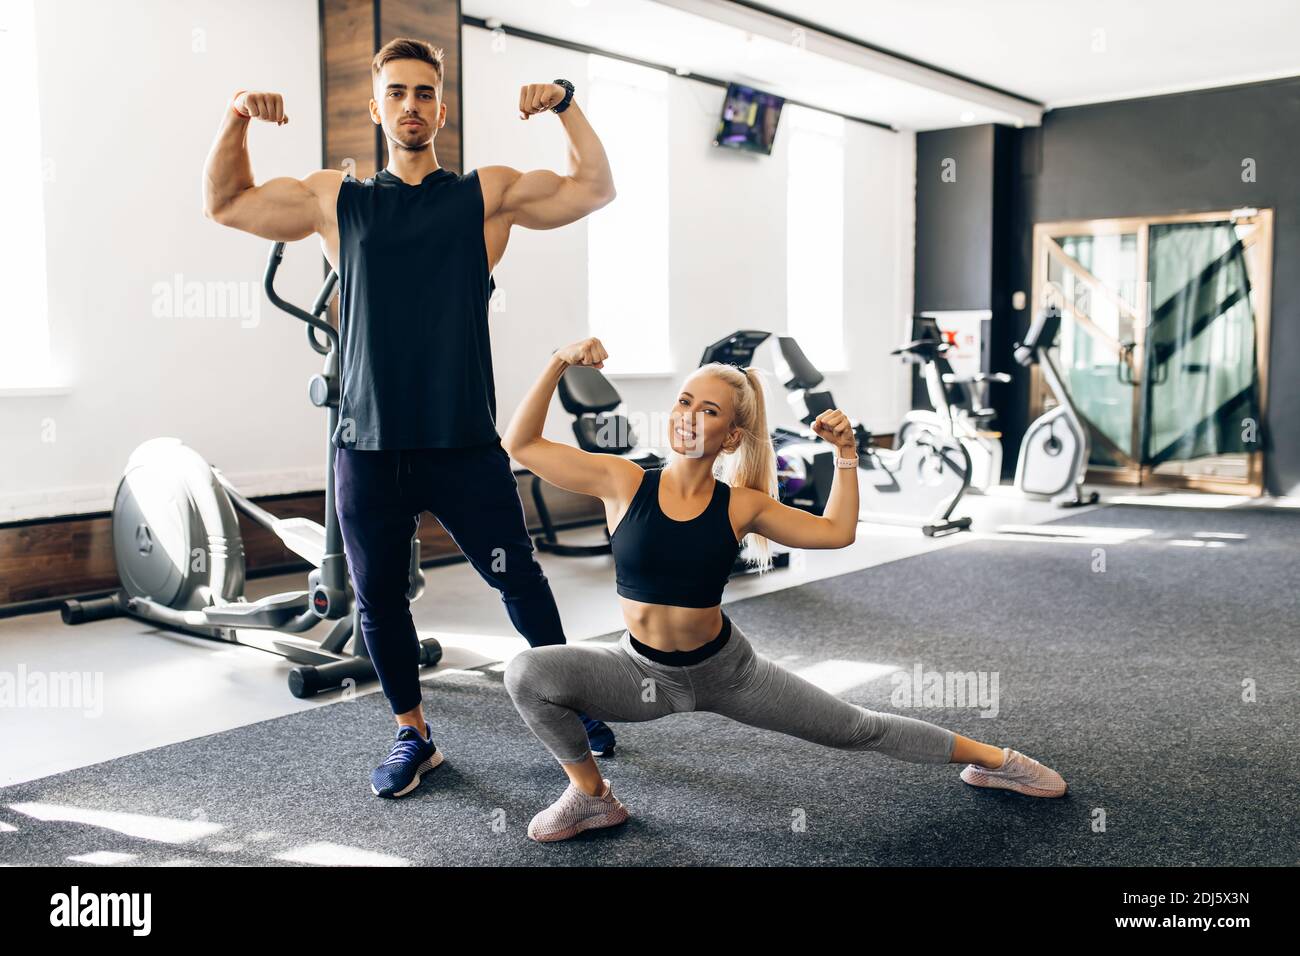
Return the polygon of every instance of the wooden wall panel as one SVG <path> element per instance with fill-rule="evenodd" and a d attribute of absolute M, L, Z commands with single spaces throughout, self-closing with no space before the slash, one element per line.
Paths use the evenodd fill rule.
<path fill-rule="evenodd" d="M 376 128 L 369 117 L 368 104 L 372 96 L 370 62 L 378 48 L 375 35 L 375 0 L 321 0 L 320 15 L 322 71 L 322 164 L 324 168 L 342 169 L 348 159 L 355 164 L 354 176 L 365 179 L 377 171 Z"/>
<path fill-rule="evenodd" d="M 370 119 L 367 105 L 372 96 L 371 60 L 380 47 L 395 37 L 407 36 L 428 41 L 444 49 L 443 101 L 447 106 L 447 124 L 438 133 L 434 145 L 440 165 L 456 172 L 462 172 L 460 0 L 320 0 L 322 51 L 323 166 L 341 169 L 349 158 L 355 164 L 354 175 L 364 180 L 386 165 L 387 159 L 382 132 Z"/>
<path fill-rule="evenodd" d="M 460 0 L 377 0 L 380 13 L 379 47 L 396 37 L 403 36 L 425 40 L 444 50 L 443 101 L 447 107 L 447 123 L 436 135 L 434 147 L 440 165 L 457 173 L 463 172 L 461 124 L 461 55 Z M 386 164 L 386 156 L 379 161 Z"/>

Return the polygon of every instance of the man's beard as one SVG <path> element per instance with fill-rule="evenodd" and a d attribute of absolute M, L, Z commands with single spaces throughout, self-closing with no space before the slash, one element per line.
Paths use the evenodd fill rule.
<path fill-rule="evenodd" d="M 399 138 L 390 136 L 389 140 L 395 149 L 410 153 L 417 153 L 431 150 L 433 145 L 433 138 L 422 143 L 416 144 L 410 144 L 405 142 Z"/>

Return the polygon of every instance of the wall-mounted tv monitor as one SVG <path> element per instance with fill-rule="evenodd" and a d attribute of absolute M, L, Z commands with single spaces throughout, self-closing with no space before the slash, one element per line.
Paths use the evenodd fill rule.
<path fill-rule="evenodd" d="M 771 152 L 784 98 L 733 83 L 728 86 L 714 142 L 714 146 L 723 146 L 767 154 Z"/>

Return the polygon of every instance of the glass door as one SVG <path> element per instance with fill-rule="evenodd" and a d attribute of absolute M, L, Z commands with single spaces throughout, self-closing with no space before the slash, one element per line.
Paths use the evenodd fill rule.
<path fill-rule="evenodd" d="M 1263 444 L 1261 432 L 1266 377 L 1271 253 L 1271 211 L 1240 210 L 1226 213 L 1046 224 L 1035 226 L 1035 303 L 1056 303 L 1062 310 L 1062 326 L 1054 357 L 1089 432 L 1092 480 L 1258 494 L 1263 488 Z M 1053 401 L 1036 371 L 1030 413 L 1037 416 Z"/>
<path fill-rule="evenodd" d="M 1141 325 L 1139 242 L 1136 232 L 1098 229 L 1091 234 L 1080 232 L 1043 236 L 1047 279 L 1044 302 L 1056 303 L 1062 312 L 1061 330 L 1053 356 L 1066 386 L 1090 432 L 1091 464 L 1112 472 L 1111 480 L 1134 481 L 1138 480 L 1133 423 L 1138 397 L 1131 374 L 1132 350 Z M 1051 394 L 1047 391 L 1036 414 L 1050 406 Z"/>

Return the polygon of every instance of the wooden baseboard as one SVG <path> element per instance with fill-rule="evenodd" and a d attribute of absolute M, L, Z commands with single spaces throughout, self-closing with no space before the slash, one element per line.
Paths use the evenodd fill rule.
<path fill-rule="evenodd" d="M 110 513 L 21 521 L 0 526 L 0 614 L 34 602 L 33 609 L 48 607 L 49 601 L 108 591 L 119 586 L 114 564 Z M 305 568 L 302 558 L 286 549 L 277 537 L 240 515 L 240 527 L 244 542 L 247 574 L 251 577 Z M 545 500 L 555 525 L 562 528 L 602 522 L 606 518 L 600 500 L 545 485 Z M 422 514 L 419 534 L 422 564 L 464 560 L 462 553 L 435 517 L 426 512 Z M 323 523 L 324 492 L 260 497 L 255 502 L 279 517 L 305 517 Z M 516 473 L 528 528 L 533 534 L 540 532 L 540 522 L 532 503 L 530 472 Z"/>

